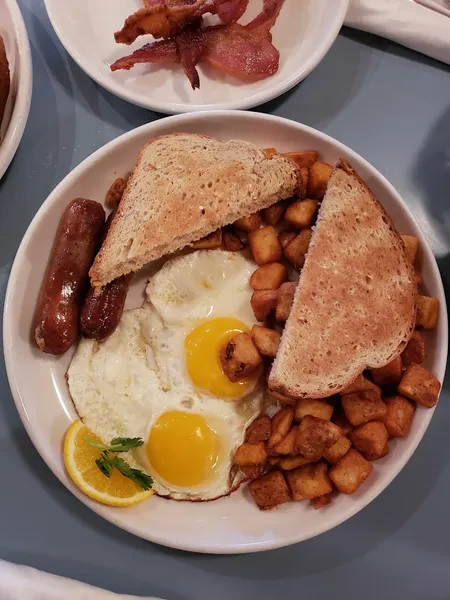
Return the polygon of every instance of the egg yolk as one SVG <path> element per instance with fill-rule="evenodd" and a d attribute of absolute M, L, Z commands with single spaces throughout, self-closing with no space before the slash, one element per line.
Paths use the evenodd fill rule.
<path fill-rule="evenodd" d="M 235 398 L 243 396 L 249 388 L 254 385 L 255 377 L 250 377 L 238 382 L 231 382 L 223 371 L 220 360 L 220 351 L 227 342 L 238 333 L 248 332 L 248 328 L 243 323 L 237 319 L 225 317 L 213 319 L 204 322 L 186 336 L 185 341 L 186 364 L 190 378 L 196 387 L 209 392 L 215 396 L 223 398 Z"/>
<path fill-rule="evenodd" d="M 214 472 L 219 462 L 220 444 L 217 434 L 200 415 L 173 410 L 162 414 L 153 425 L 146 448 L 148 459 L 152 467 L 166 482 L 183 487 L 197 485 L 209 479 Z"/>

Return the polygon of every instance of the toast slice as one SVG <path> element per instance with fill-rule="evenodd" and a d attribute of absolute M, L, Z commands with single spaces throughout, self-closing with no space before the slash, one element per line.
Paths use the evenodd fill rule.
<path fill-rule="evenodd" d="M 293 196 L 302 182 L 301 173 L 297 165 L 288 158 L 278 155 L 267 158 L 263 151 L 248 142 L 240 141 L 223 142 L 202 135 L 178 133 L 154 138 L 142 149 L 106 238 L 90 270 L 91 285 L 95 287 L 104 285 L 117 277 L 139 269 L 149 262 L 174 252 L 222 227 L 279 201 Z"/>
<path fill-rule="evenodd" d="M 300 398 L 324 398 L 340 391 L 352 382 L 364 369 L 382 367 L 398 355 L 407 343 L 414 328 L 417 290 L 413 268 L 406 254 L 404 246 L 390 219 L 369 188 L 348 163 L 341 161 L 333 172 L 319 214 L 291 309 L 269 379 L 269 387 L 285 395 Z"/>

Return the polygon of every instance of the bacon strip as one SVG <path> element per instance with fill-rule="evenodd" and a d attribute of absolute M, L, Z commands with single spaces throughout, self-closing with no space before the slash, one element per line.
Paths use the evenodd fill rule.
<path fill-rule="evenodd" d="M 245 12 L 249 4 L 249 0 L 229 0 L 217 7 L 217 14 L 221 20 L 223 24 L 227 24 L 235 22 L 239 20 Z"/>
<path fill-rule="evenodd" d="M 135 64 L 142 63 L 178 62 L 180 59 L 176 42 L 172 40 L 160 40 L 146 45 L 132 53 L 131 55 L 120 58 L 110 66 L 111 71 L 122 70 L 130 70 Z"/>
<path fill-rule="evenodd" d="M 255 29 L 263 27 L 268 31 L 270 31 L 274 25 L 278 17 L 285 0 L 264 0 L 263 11 L 262 9 L 261 13 L 246 26 L 249 29 Z"/>
<path fill-rule="evenodd" d="M 198 72 L 195 68 L 202 56 L 204 48 L 203 37 L 203 33 L 201 30 L 201 20 L 198 20 L 193 26 L 176 37 L 175 40 L 179 55 L 181 64 L 187 77 L 191 84 L 193 90 L 200 88 L 200 81 Z"/>

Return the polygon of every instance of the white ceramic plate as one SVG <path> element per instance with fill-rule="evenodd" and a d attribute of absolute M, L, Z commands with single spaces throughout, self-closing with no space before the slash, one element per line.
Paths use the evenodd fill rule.
<path fill-rule="evenodd" d="M 260 512 L 249 498 L 246 488 L 229 497 L 208 503 L 180 503 L 155 497 L 133 508 L 119 509 L 105 507 L 90 500 L 76 489 L 65 472 L 62 454 L 62 443 L 66 430 L 76 415 L 64 377 L 71 355 L 57 358 L 40 353 L 31 342 L 31 325 L 40 286 L 60 216 L 71 198 L 82 196 L 102 202 L 111 181 L 130 170 L 142 145 L 152 137 L 177 131 L 202 133 L 222 139 L 239 138 L 253 142 L 260 147 L 275 147 L 281 151 L 317 149 L 328 162 L 332 163 L 340 157 L 347 158 L 367 181 L 392 217 L 399 231 L 416 235 L 420 238 L 422 268 L 426 292 L 440 299 L 442 307 L 439 327 L 429 335 L 427 365 L 442 382 L 447 356 L 447 319 L 444 293 L 437 265 L 428 244 L 399 195 L 383 177 L 362 158 L 338 142 L 317 131 L 291 121 L 263 114 L 228 111 L 185 115 L 163 119 L 136 129 L 114 140 L 90 156 L 62 181 L 40 208 L 24 237 L 13 265 L 6 296 L 4 320 L 4 349 L 10 386 L 23 422 L 38 451 L 58 478 L 78 497 L 101 516 L 136 535 L 161 544 L 186 550 L 213 553 L 235 553 L 257 551 L 284 546 L 310 538 L 334 527 L 359 511 L 376 497 L 402 469 L 419 443 L 433 415 L 433 410 L 418 409 L 410 434 L 406 439 L 391 443 L 390 455 L 374 463 L 374 473 L 355 495 L 348 497 L 341 495 L 326 510 L 316 511 L 307 503 L 289 503 L 272 512 Z M 128 307 L 135 306 L 144 285 L 136 283 L 128 297 Z"/>
<path fill-rule="evenodd" d="M 11 88 L 3 120 L 0 127 L 0 178 L 4 175 L 16 152 L 22 137 L 28 117 L 30 107 L 32 91 L 32 62 L 29 42 L 24 22 L 18 6 L 16 0 L 4 0 L 0 5 L 0 32 L 4 40 L 11 74 Z"/>
<path fill-rule="evenodd" d="M 349 0 L 286 0 L 276 24 L 272 31 L 275 47 L 280 50 L 280 69 L 276 75 L 260 82 L 244 85 L 231 77 L 226 78 L 200 67 L 201 89 L 193 92 L 180 66 L 148 65 L 139 65 L 128 71 L 110 72 L 110 65 L 117 59 L 139 48 L 152 37 L 148 36 L 139 38 L 132 46 L 117 45 L 112 34 L 123 26 L 125 18 L 143 5 L 142 0 L 77 0 L 69 3 L 58 0 L 45 0 L 49 18 L 61 42 L 72 57 L 89 76 L 112 93 L 136 105 L 165 113 L 176 113 L 218 109 L 246 109 L 262 104 L 284 93 L 305 78 L 323 58 L 333 43 L 343 23 Z M 257 14 L 262 5 L 262 0 L 250 0 L 249 8 L 242 22 Z"/>

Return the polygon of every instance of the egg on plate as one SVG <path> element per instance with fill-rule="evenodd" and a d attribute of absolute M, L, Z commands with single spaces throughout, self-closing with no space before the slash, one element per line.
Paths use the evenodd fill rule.
<path fill-rule="evenodd" d="M 251 290 L 248 282 L 255 265 L 240 254 L 217 250 L 196 252 L 169 260 L 152 278 L 146 289 L 147 299 L 142 308 L 125 311 L 116 332 L 105 341 L 81 340 L 68 372 L 69 389 L 78 412 L 86 425 L 106 443 L 116 437 L 141 437 L 145 444 L 126 457 L 131 466 L 143 469 L 153 477 L 155 493 L 179 500 L 211 500 L 227 494 L 237 488 L 243 479 L 242 473 L 233 466 L 234 451 L 243 443 L 247 427 L 264 409 L 265 402 L 259 380 L 259 374 L 237 383 L 231 383 L 221 369 L 219 355 L 221 347 L 238 332 L 249 331 L 255 320 L 250 305 Z"/>

